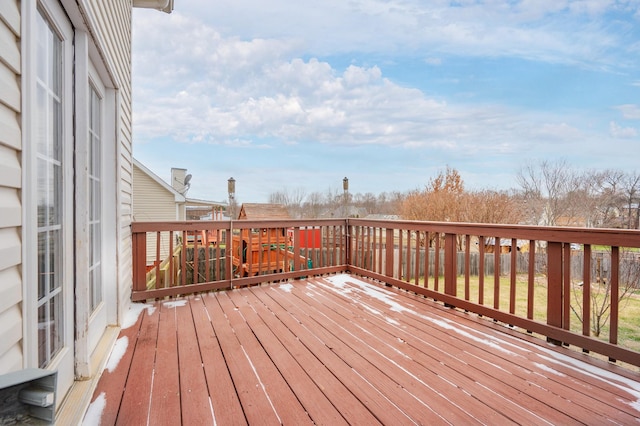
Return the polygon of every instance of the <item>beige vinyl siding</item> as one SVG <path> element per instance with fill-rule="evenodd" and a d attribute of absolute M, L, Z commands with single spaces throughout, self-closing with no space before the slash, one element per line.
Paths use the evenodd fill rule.
<path fill-rule="evenodd" d="M 118 205 L 117 233 L 118 243 L 118 317 L 121 324 L 130 303 L 132 280 L 132 251 L 130 227 L 133 213 L 132 208 L 132 123 L 131 54 L 131 19 L 132 9 L 131 0 L 84 0 L 81 5 L 86 11 L 85 15 L 92 29 L 93 36 L 112 75 L 112 80 L 116 83 L 117 94 L 116 99 L 119 118 L 116 129 L 118 141 L 117 153 L 118 168 L 116 201 Z"/>
<path fill-rule="evenodd" d="M 134 189 L 134 217 L 136 221 L 174 221 L 178 219 L 175 197 L 175 195 L 162 186 L 156 181 L 137 167 L 134 166 L 134 174 L 133 176 L 135 184 Z"/>
<path fill-rule="evenodd" d="M 20 110 L 21 100 L 20 74 L 21 70 L 20 39 L 20 21 L 19 2 L 12 0 L 1 0 L 0 5 L 0 192 L 0 374 L 21 369 L 24 365 L 24 355 L 22 350 L 23 322 L 21 307 L 22 297 L 22 284 L 21 272 L 22 253 L 21 234 L 22 212 L 21 193 L 22 171 L 20 158 L 21 148 Z"/>
<path fill-rule="evenodd" d="M 178 205 L 175 200 L 175 194 L 169 191 L 146 173 L 138 167 L 134 165 L 134 201 L 133 205 L 134 211 L 134 220 L 139 221 L 171 221 L 180 220 L 180 215 L 177 208 Z M 147 237 L 147 265 L 152 265 L 156 257 L 156 252 L 157 236 L 150 234 Z M 163 260 L 169 255 L 169 234 L 164 232 L 161 236 L 160 249 L 160 255 Z M 184 205 L 179 208 L 184 209 Z"/>

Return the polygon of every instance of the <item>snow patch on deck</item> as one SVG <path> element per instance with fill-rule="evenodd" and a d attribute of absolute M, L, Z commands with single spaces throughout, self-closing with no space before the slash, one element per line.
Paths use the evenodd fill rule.
<path fill-rule="evenodd" d="M 116 369 L 120 361 L 126 352 L 128 345 L 128 336 L 123 336 L 117 340 L 107 362 L 104 369 L 111 373 Z"/>
<path fill-rule="evenodd" d="M 181 299 L 183 300 L 177 300 L 165 302 L 163 304 L 164 307 L 171 308 L 181 307 L 186 305 L 187 304 L 187 300 L 185 299 Z"/>
<path fill-rule="evenodd" d="M 395 300 L 395 294 L 378 288 L 374 285 L 360 280 L 348 274 L 340 274 L 335 276 L 327 277 L 326 280 L 333 284 L 339 291 L 342 295 L 349 295 L 359 290 L 367 295 L 380 301 L 390 306 L 390 310 L 401 313 L 407 313 L 430 322 L 435 325 L 448 330 L 452 331 L 469 339 L 511 356 L 519 356 L 514 352 L 509 350 L 501 346 L 501 341 L 487 339 L 485 335 L 479 336 L 475 330 L 445 319 L 437 319 L 433 317 L 419 313 L 406 307 Z"/>
<path fill-rule="evenodd" d="M 294 288 L 292 284 L 288 283 L 283 284 L 279 285 L 279 288 L 284 291 L 290 293 L 293 289 Z"/>
<path fill-rule="evenodd" d="M 131 303 L 130 307 L 125 316 L 122 325 L 122 329 L 126 329 L 134 325 L 137 321 L 141 313 L 147 309 L 148 315 L 152 315 L 156 309 L 153 305 L 144 303 Z"/>
<path fill-rule="evenodd" d="M 103 412 L 106 405 L 106 396 L 104 392 L 101 392 L 98 396 L 89 406 L 85 414 L 82 424 L 84 426 L 93 426 L 100 425 Z"/>

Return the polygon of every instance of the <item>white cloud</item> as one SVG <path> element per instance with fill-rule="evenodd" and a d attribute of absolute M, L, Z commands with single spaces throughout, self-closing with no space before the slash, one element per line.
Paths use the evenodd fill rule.
<path fill-rule="evenodd" d="M 612 121 L 608 124 L 610 124 L 610 133 L 611 137 L 618 139 L 634 138 L 638 136 L 638 130 L 632 127 L 623 127 Z"/>
<path fill-rule="evenodd" d="M 429 66 L 430 65 L 438 66 L 442 64 L 442 59 L 440 58 L 434 57 L 430 57 L 425 59 L 425 64 L 426 62 Z"/>
<path fill-rule="evenodd" d="M 144 59 L 135 58 L 135 135 L 140 140 L 168 135 L 178 141 L 223 144 L 228 140 L 244 141 L 243 147 L 256 137 L 263 139 L 275 138 L 288 143 L 307 140 L 336 145 L 380 145 L 417 148 L 431 147 L 448 150 L 462 150 L 467 154 L 478 141 L 489 143 L 484 149 L 494 151 L 518 150 L 518 146 L 536 146 L 547 140 L 562 141 L 581 136 L 577 129 L 564 122 L 555 123 L 547 117 L 522 117 L 520 112 L 493 105 L 469 105 L 449 103 L 429 97 L 417 89 L 398 85 L 384 78 L 380 68 L 351 65 L 340 73 L 327 62 L 293 57 L 291 44 L 269 39 L 241 41 L 234 37 L 226 37 L 195 21 L 179 16 L 168 22 L 162 22 L 158 31 L 176 35 L 169 46 L 153 42 L 145 47 Z M 161 82 L 147 74 L 158 61 L 153 70 L 167 76 L 167 81 Z M 175 46 L 208 37 L 209 42 L 196 41 L 183 52 Z M 150 31 L 157 23 L 144 22 L 139 31 Z M 169 70 L 182 70 L 172 75 Z"/>
<path fill-rule="evenodd" d="M 635 104 L 623 104 L 625 105 L 620 105 L 614 108 L 620 111 L 625 119 L 634 120 L 640 120 L 640 106 Z"/>
<path fill-rule="evenodd" d="M 253 0 L 219 0 L 213 8 L 207 0 L 190 0 L 176 6 L 176 13 L 190 13 L 214 24 L 224 34 L 229 33 L 248 39 L 260 38 L 296 41 L 299 47 L 317 56 L 353 52 L 384 52 L 388 53 L 424 51 L 483 56 L 524 55 L 524 57 L 556 62 L 594 65 L 619 63 L 621 58 L 614 56 L 616 41 L 626 38 L 625 31 L 617 32 L 600 19 L 607 11 L 623 7 L 612 0 L 531 0 L 457 1 L 457 7 L 452 7 L 449 1 L 398 0 L 394 1 L 356 0 L 348 2 L 329 0 L 321 2 L 274 0 L 266 3 Z M 639 7 L 637 3 L 626 3 L 630 17 Z"/>

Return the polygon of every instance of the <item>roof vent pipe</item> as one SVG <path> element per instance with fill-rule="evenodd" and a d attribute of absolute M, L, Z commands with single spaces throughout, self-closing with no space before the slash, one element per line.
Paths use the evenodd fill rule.
<path fill-rule="evenodd" d="M 141 8 L 150 8 L 162 11 L 167 13 L 171 13 L 173 11 L 174 5 L 173 6 L 174 0 L 133 0 L 133 6 Z"/>

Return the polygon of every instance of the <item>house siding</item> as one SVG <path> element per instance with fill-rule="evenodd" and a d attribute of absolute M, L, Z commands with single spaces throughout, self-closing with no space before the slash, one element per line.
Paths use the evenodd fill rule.
<path fill-rule="evenodd" d="M 24 364 L 24 356 L 21 343 L 23 330 L 23 323 L 21 307 L 22 297 L 22 287 L 21 268 L 22 250 L 21 239 L 22 207 L 20 193 L 21 189 L 22 173 L 20 158 L 21 151 L 20 106 L 21 97 L 20 78 L 21 66 L 20 43 L 20 21 L 19 2 L 12 0 L 2 0 L 0 4 L 0 130 L 0 205 L 0 325 L 0 374 L 21 369 Z"/>

